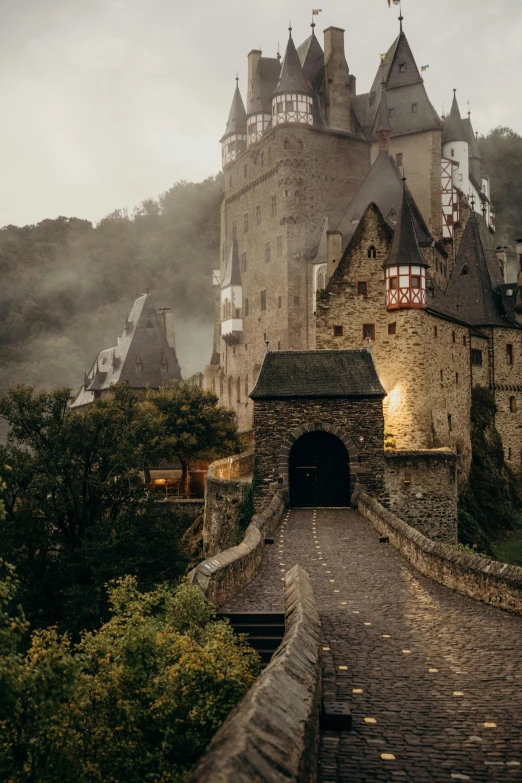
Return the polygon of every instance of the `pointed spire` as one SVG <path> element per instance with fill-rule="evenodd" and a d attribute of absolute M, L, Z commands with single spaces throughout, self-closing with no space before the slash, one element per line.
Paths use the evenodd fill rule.
<path fill-rule="evenodd" d="M 385 264 L 386 267 L 402 265 L 428 267 L 420 249 L 415 230 L 415 226 L 411 202 L 412 198 L 406 186 L 406 179 L 403 177 L 403 193 L 401 209 L 397 222 L 389 256 Z"/>
<path fill-rule="evenodd" d="M 467 136 L 461 116 L 456 96 L 456 89 L 454 89 L 454 94 L 450 113 L 445 125 L 443 136 L 443 143 L 458 141 L 467 141 Z"/>
<path fill-rule="evenodd" d="M 299 93 L 309 94 L 310 90 L 307 86 L 297 51 L 291 35 L 291 27 L 289 27 L 290 34 L 282 66 L 280 78 L 274 94 L 275 95 L 294 92 Z"/>
<path fill-rule="evenodd" d="M 242 134 L 246 134 L 247 128 L 246 112 L 239 88 L 238 82 L 239 80 L 236 75 L 236 85 L 227 124 L 226 129 L 221 141 L 227 136 L 235 133 Z"/>
<path fill-rule="evenodd" d="M 315 23 L 312 23 L 312 34 L 298 47 L 297 52 L 303 71 L 306 84 L 318 93 L 322 83 L 324 74 L 324 52 L 314 32 Z"/>

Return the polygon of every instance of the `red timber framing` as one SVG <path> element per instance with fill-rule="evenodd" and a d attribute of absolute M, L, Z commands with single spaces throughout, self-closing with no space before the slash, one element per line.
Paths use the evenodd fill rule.
<path fill-rule="evenodd" d="M 443 238 L 453 238 L 454 226 L 459 220 L 459 211 L 458 194 L 456 189 L 453 185 L 453 171 L 456 166 L 455 162 L 442 157 L 441 162 L 442 205 L 442 216 Z"/>

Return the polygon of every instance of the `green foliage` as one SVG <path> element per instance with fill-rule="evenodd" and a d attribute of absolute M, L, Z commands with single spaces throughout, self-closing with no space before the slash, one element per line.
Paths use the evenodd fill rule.
<path fill-rule="evenodd" d="M 495 244 L 512 246 L 514 241 L 520 234 L 521 225 L 520 216 L 522 205 L 522 136 L 507 127 L 497 127 L 486 136 L 479 139 L 479 150 L 482 158 L 483 170 L 491 176 L 492 198 L 495 207 L 498 227 L 495 240 Z"/>
<path fill-rule="evenodd" d="M 461 543 L 476 547 L 489 556 L 493 555 L 492 542 L 501 537 L 515 526 L 521 505 L 516 479 L 504 460 L 504 454 L 501 437 L 496 429 L 494 420 L 496 408 L 492 393 L 485 388 L 475 387 L 472 392 L 471 427 L 472 460 L 470 469 L 468 486 L 460 498 L 459 509 L 459 539 Z"/>
<path fill-rule="evenodd" d="M 115 211 L 94 227 L 89 221 L 63 217 L 23 227 L 8 226 L 0 230 L 0 314 L 2 325 L 0 332 L 0 393 L 17 383 L 29 383 L 40 387 L 79 386 L 85 366 L 89 366 L 97 352 L 119 333 L 124 322 L 126 308 L 135 300 L 135 293 L 150 285 L 159 305 L 173 306 L 178 319 L 191 324 L 191 338 L 203 325 L 207 330 L 213 321 L 214 305 L 210 274 L 219 256 L 219 206 L 222 198 L 223 180 L 221 173 L 200 183 L 179 182 L 157 199 L 145 201 L 130 218 L 124 211 Z M 165 291 L 169 297 L 162 301 Z"/>
<path fill-rule="evenodd" d="M 502 540 L 494 542 L 493 547 L 493 551 L 496 559 L 516 566 L 522 567 L 522 518 L 519 517 L 518 524 L 514 531 L 508 533 Z"/>
<path fill-rule="evenodd" d="M 235 636 L 228 623 L 213 621 L 213 611 L 198 589 L 182 585 L 175 590 L 163 585 L 148 593 L 141 593 L 132 577 L 119 580 L 110 590 L 111 619 L 96 632 L 87 634 L 75 645 L 52 629 L 32 633 L 27 651 L 22 648 L 21 637 L 26 630 L 23 619 L 10 618 L 5 605 L 14 592 L 12 577 L 0 581 L 0 640 L 4 654 L 0 660 L 0 778 L 11 783 L 144 783 L 180 783 L 227 715 L 253 683 L 260 667 L 257 653 L 242 639 Z"/>
<path fill-rule="evenodd" d="M 40 626 L 56 624 L 75 633 L 84 628 L 95 628 L 107 614 L 105 582 L 124 574 L 135 574 L 145 589 L 165 579 L 175 579 L 184 572 L 185 557 L 179 548 L 181 534 L 174 515 L 145 496 L 143 479 L 140 474 L 157 451 L 161 438 L 161 421 L 126 386 L 116 387 L 110 397 L 78 414 L 68 412 L 69 389 L 37 394 L 30 387 L 18 387 L 0 399 L 0 414 L 6 418 L 11 427 L 7 446 L 0 446 L 0 465 L 7 464 L 12 468 L 5 472 L 6 485 L 2 494 L 7 516 L 0 523 L 0 554 L 15 565 L 20 579 L 20 597 L 32 622 Z"/>
<path fill-rule="evenodd" d="M 238 520 L 235 531 L 233 545 L 237 545 L 243 540 L 245 532 L 249 525 L 255 513 L 254 498 L 254 487 L 253 482 L 245 485 L 243 497 L 239 505 L 238 514 Z"/>
<path fill-rule="evenodd" d="M 392 431 L 386 428 L 384 432 L 384 448 L 392 450 L 396 448 L 396 439 Z"/>

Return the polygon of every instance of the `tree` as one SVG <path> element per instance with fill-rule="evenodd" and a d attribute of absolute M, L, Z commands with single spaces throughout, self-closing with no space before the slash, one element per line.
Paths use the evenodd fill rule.
<path fill-rule="evenodd" d="M 162 426 L 165 438 L 160 447 L 160 454 L 168 459 L 177 458 L 182 465 L 182 485 L 187 493 L 188 485 L 188 462 L 195 460 L 210 460 L 237 453 L 241 447 L 234 413 L 217 405 L 218 399 L 215 395 L 196 386 L 181 382 L 170 388 L 161 389 L 157 391 L 149 390 L 146 400 L 146 406 L 151 410 L 155 410 L 162 416 Z"/>
<path fill-rule="evenodd" d="M 0 579 L 0 642 L 6 636 L 0 660 L 0 778 L 15 783 L 113 783 L 124 780 L 128 783 L 180 783 L 233 707 L 252 684 L 261 667 L 257 653 L 224 622 L 215 622 L 213 611 L 198 588 L 182 585 L 175 590 L 165 585 L 145 594 L 139 591 L 135 579 L 127 577 L 113 585 L 110 592 L 112 618 L 96 632 L 86 634 L 76 645 L 53 629 L 32 633 L 26 653 L 21 644 L 27 629 L 22 615 L 13 617 L 5 606 L 13 592 L 12 572 L 9 581 Z"/>
<path fill-rule="evenodd" d="M 127 386 L 115 387 L 110 397 L 77 414 L 68 412 L 69 389 L 36 394 L 30 387 L 17 387 L 0 399 L 0 413 L 10 423 L 8 446 L 0 446 L 0 465 L 8 465 L 10 469 L 5 471 L 6 486 L 2 494 L 7 516 L 0 524 L 0 554 L 17 567 L 22 598 L 29 616 L 38 625 L 56 623 L 77 633 L 84 627 L 96 627 L 107 614 L 105 582 L 126 573 L 136 574 L 145 588 L 166 578 L 175 579 L 183 573 L 185 559 L 178 545 L 182 533 L 173 514 L 170 519 L 153 500 L 147 499 L 141 472 L 157 449 L 161 435 L 161 418 L 142 405 Z"/>

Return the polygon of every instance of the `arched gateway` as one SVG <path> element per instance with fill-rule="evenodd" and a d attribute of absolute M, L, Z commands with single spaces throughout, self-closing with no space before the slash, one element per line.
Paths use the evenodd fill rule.
<path fill-rule="evenodd" d="M 277 487 L 288 490 L 290 505 L 331 506 L 348 505 L 359 480 L 375 497 L 382 497 L 384 490 L 384 467 L 382 399 L 385 393 L 377 375 L 371 354 L 367 349 L 357 350 L 279 351 L 266 354 L 256 385 L 250 395 L 254 402 L 255 467 L 256 472 L 255 493 L 256 509 L 262 509 Z"/>

